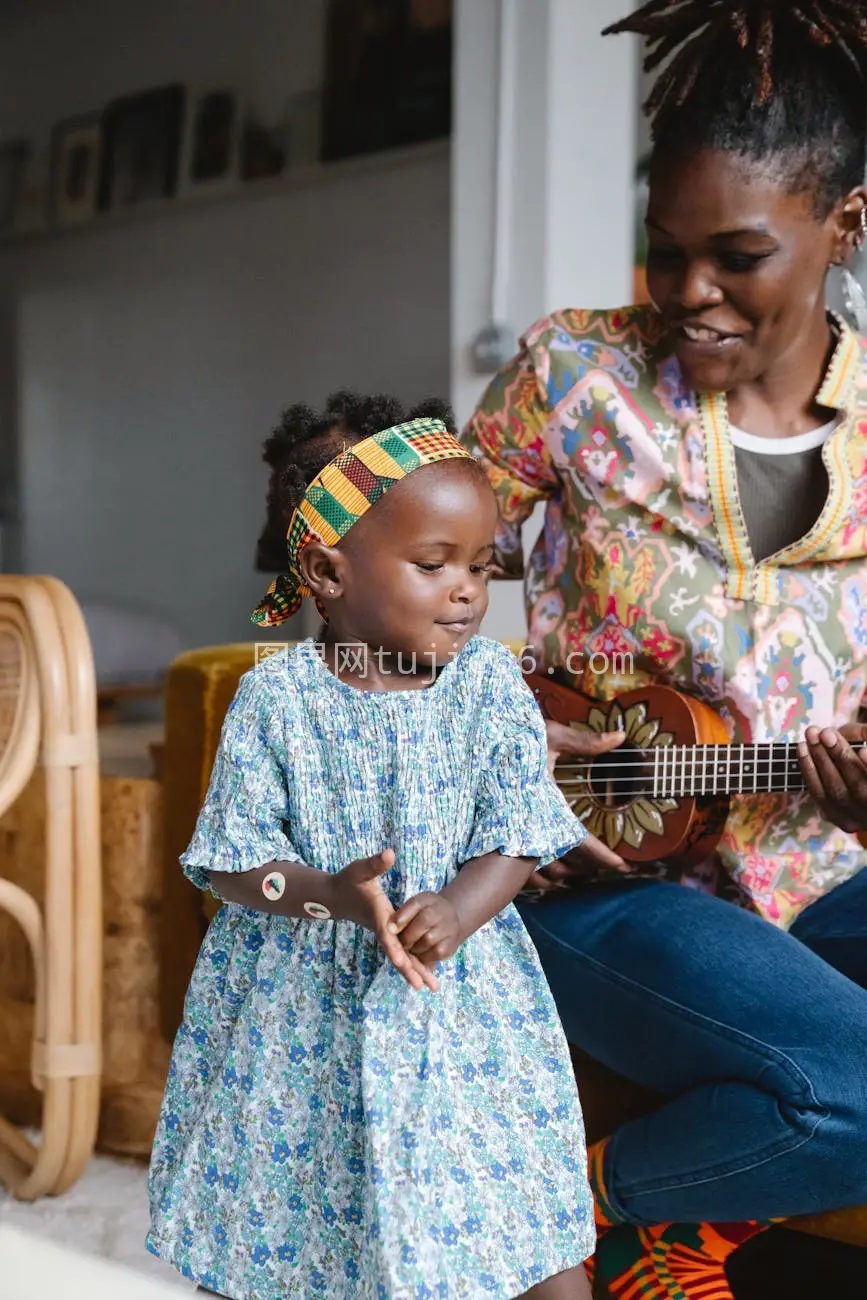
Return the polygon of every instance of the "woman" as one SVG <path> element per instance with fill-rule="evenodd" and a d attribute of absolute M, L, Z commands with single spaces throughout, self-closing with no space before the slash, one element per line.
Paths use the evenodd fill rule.
<path fill-rule="evenodd" d="M 653 1115 L 627 1124 L 590 1152 L 600 1238 L 596 1262 L 613 1295 L 729 1297 L 725 1256 L 773 1219 L 867 1202 L 867 859 L 854 832 L 867 828 L 867 762 L 851 745 L 867 737 L 857 720 L 867 680 L 867 381 L 863 343 L 825 309 L 826 271 L 849 260 L 866 235 L 867 5 L 847 1 L 789 3 L 652 0 L 614 29 L 649 36 L 653 65 L 673 53 L 650 102 L 655 138 L 647 219 L 650 308 L 559 312 L 527 332 L 518 358 L 493 381 L 465 434 L 499 494 L 499 564 L 509 578 L 522 575 L 520 527 L 538 501 L 547 502 L 546 523 L 525 575 L 530 639 L 538 658 L 576 687 L 603 698 L 655 678 L 700 696 L 717 708 L 734 741 L 799 740 L 809 795 L 735 798 L 716 858 L 692 875 L 589 886 L 565 865 L 547 871 L 548 900 L 522 906 L 571 1039 L 619 1073 L 674 1098 Z M 579 754 L 577 740 L 552 727 L 553 748 Z M 609 656 L 606 673 L 581 673 L 593 651 Z"/>

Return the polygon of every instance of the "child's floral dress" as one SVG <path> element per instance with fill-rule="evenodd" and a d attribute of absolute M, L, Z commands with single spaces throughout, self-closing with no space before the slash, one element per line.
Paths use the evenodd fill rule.
<path fill-rule="evenodd" d="M 439 992 L 414 992 L 386 960 L 373 935 L 353 923 L 281 918 L 226 904 L 215 917 L 201 949 L 175 1046 L 152 1158 L 150 1249 L 207 1288 L 237 1300 L 397 1300 L 511 1298 L 592 1254 L 594 1231 L 582 1121 L 567 1045 L 533 946 L 511 904 L 438 968 Z M 206 889 L 205 868 L 241 872 L 275 860 L 299 860 L 329 873 L 390 846 L 397 861 L 382 883 L 395 906 L 421 890 L 439 890 L 466 861 L 492 851 L 550 861 L 582 841 L 585 833 L 548 774 L 543 720 L 513 655 L 497 642 L 475 637 L 426 689 L 373 693 L 344 684 L 327 669 L 311 640 L 270 658 L 244 677 L 227 717 L 205 804 L 183 863 L 190 879 Z"/>

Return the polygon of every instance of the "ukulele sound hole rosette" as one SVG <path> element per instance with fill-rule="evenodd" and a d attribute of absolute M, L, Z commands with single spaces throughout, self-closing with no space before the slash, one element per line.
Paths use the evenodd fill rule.
<path fill-rule="evenodd" d="M 593 760 L 589 769 L 589 790 L 602 808 L 611 809 L 625 808 L 639 799 L 653 794 L 653 763 L 644 752 L 628 741 L 618 748 Z"/>
<path fill-rule="evenodd" d="M 597 734 L 622 732 L 626 738 L 620 747 L 596 758 L 583 760 L 575 756 L 564 757 L 555 770 L 555 777 L 572 809 L 592 833 L 617 852 L 642 850 L 646 838 L 663 836 L 665 815 L 677 806 L 674 802 L 654 796 L 655 749 L 670 745 L 675 738 L 661 726 L 661 719 L 652 716 L 645 703 L 638 702 L 625 709 L 616 701 L 591 707 L 580 729 Z"/>

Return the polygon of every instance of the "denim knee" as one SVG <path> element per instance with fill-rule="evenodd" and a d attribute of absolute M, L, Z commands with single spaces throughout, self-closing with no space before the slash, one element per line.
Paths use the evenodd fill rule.
<path fill-rule="evenodd" d="M 825 1114 L 804 1150 L 804 1179 L 814 1178 L 835 1188 L 834 1209 L 867 1205 L 867 1027 L 849 1026 L 845 1036 L 829 1047 L 827 1062 L 809 1072 L 818 1102 Z"/>

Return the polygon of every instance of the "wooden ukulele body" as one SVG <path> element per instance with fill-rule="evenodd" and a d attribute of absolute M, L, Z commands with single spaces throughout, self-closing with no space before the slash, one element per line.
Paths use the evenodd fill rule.
<path fill-rule="evenodd" d="M 594 760 L 564 755 L 555 769 L 555 777 L 568 802 L 590 831 L 625 860 L 637 864 L 663 860 L 685 866 L 700 862 L 712 855 L 728 815 L 729 797 L 716 795 L 672 798 L 653 796 L 653 771 L 660 758 L 654 751 L 665 746 L 691 747 L 729 744 L 728 734 L 722 720 L 706 705 L 667 686 L 651 685 L 630 691 L 610 701 L 593 700 L 540 674 L 525 677 L 545 717 L 588 733 L 624 732 L 627 738 L 620 747 Z"/>

